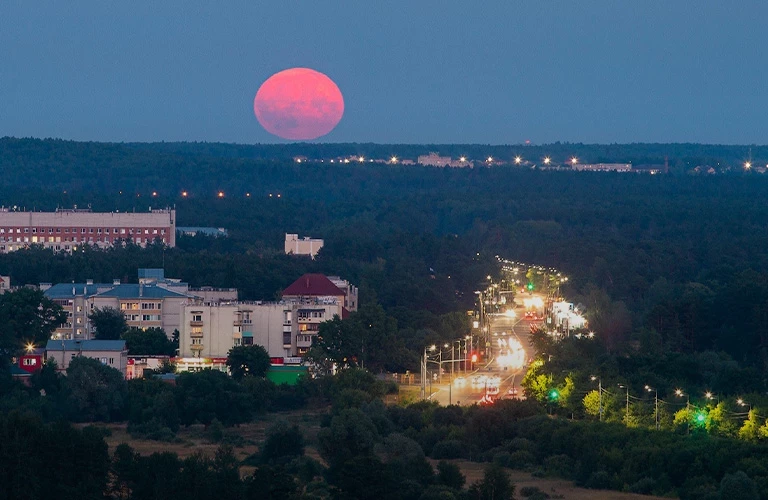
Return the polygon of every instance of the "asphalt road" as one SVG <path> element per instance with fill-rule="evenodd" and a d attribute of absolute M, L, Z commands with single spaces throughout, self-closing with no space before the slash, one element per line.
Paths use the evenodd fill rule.
<path fill-rule="evenodd" d="M 442 377 L 442 384 L 439 377 L 433 381 L 427 392 L 431 394 L 431 399 L 442 405 L 455 404 L 473 404 L 481 402 L 486 395 L 487 383 L 472 384 L 472 380 L 482 376 L 499 378 L 498 393 L 491 396 L 497 398 L 523 397 L 523 393 L 520 383 L 526 371 L 526 367 L 513 368 L 500 366 L 497 360 L 501 350 L 499 338 L 508 343 L 510 339 L 517 339 L 525 352 L 524 358 L 526 361 L 533 357 L 529 341 L 531 322 L 524 318 L 524 309 L 520 306 L 515 309 L 515 317 L 509 317 L 505 315 L 489 315 L 489 326 L 491 343 L 489 355 L 465 372 L 461 362 L 454 365 L 453 384 L 449 383 L 450 377 L 450 365 L 445 365 L 446 372 Z M 463 383 L 456 380 L 463 379 Z"/>

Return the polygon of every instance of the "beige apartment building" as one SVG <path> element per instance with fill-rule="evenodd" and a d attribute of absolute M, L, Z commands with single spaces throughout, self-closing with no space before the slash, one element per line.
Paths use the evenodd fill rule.
<path fill-rule="evenodd" d="M 294 303 L 282 302 L 271 303 L 245 302 L 212 304 L 199 301 L 190 301 L 182 305 L 182 320 L 179 330 L 179 355 L 182 363 L 189 368 L 207 363 L 206 359 L 224 359 L 232 347 L 244 345 L 262 345 L 272 358 L 300 358 L 307 354 L 319 330 L 320 323 L 344 314 L 342 304 L 324 304 L 313 302 Z"/>
<path fill-rule="evenodd" d="M 151 210 L 143 213 L 125 212 L 109 212 L 105 213 L 93 212 L 88 209 L 59 209 L 54 212 L 35 212 L 17 211 L 6 208 L 0 208 L 0 253 L 6 253 L 33 245 L 38 245 L 58 251 L 72 252 L 85 245 L 89 245 L 104 248 L 111 246 L 118 241 L 129 241 L 143 247 L 157 239 L 170 247 L 175 247 L 176 227 L 176 215 L 174 209 Z"/>
<path fill-rule="evenodd" d="M 285 243 L 284 247 L 286 255 L 307 255 L 314 259 L 317 254 L 324 244 L 325 240 L 307 237 L 299 238 L 298 234 L 290 234 L 286 233 L 285 238 Z"/>

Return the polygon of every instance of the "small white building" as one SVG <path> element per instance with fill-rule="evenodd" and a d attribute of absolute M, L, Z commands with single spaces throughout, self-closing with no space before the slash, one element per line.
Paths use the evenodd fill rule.
<path fill-rule="evenodd" d="M 309 255 L 313 260 L 324 244 L 324 240 L 315 238 L 307 237 L 299 238 L 298 234 L 292 234 L 286 233 L 284 246 L 286 255 Z"/>
<path fill-rule="evenodd" d="M 598 164 L 574 164 L 572 168 L 576 171 L 610 172 L 631 172 L 632 168 L 631 164 L 609 163 L 600 163 Z"/>
<path fill-rule="evenodd" d="M 56 362 L 57 368 L 60 372 L 65 372 L 74 358 L 81 356 L 98 360 L 103 364 L 119 370 L 126 378 L 128 352 L 125 340 L 48 340 L 45 351 L 46 359 L 52 359 Z"/>
<path fill-rule="evenodd" d="M 436 153 L 432 152 L 427 155 L 422 155 L 417 157 L 417 163 L 425 166 L 442 167 L 451 166 L 452 161 L 451 157 L 446 157 L 440 156 Z"/>

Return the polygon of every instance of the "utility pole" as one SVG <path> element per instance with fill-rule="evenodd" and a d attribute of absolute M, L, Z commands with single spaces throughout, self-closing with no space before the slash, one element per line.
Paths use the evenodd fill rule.
<path fill-rule="evenodd" d="M 602 388 L 601 379 L 599 379 L 599 421 L 602 421 L 603 412 L 602 401 Z"/>

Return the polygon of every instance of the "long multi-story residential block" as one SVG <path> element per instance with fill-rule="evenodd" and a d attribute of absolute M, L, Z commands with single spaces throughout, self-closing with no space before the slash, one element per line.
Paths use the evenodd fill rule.
<path fill-rule="evenodd" d="M 357 287 L 338 277 L 329 278 L 321 274 L 306 274 L 285 289 L 280 302 L 230 302 L 208 303 L 199 299 L 185 302 L 182 306 L 182 318 L 179 330 L 179 358 L 176 363 L 180 370 L 197 370 L 212 366 L 221 368 L 231 348 L 242 345 L 262 345 L 276 362 L 300 363 L 311 347 L 320 329 L 320 324 L 337 316 L 344 318 L 349 312 L 348 304 L 357 309 Z"/>
<path fill-rule="evenodd" d="M 59 209 L 54 212 L 35 212 L 17 211 L 6 208 L 0 208 L 0 253 L 15 251 L 33 245 L 38 245 L 58 251 L 75 251 L 84 245 L 96 246 L 102 248 L 109 247 L 120 241 L 129 241 L 142 247 L 157 240 L 171 247 L 175 247 L 176 233 L 176 215 L 174 209 L 153 210 L 141 213 L 129 212 L 114 212 L 100 213 L 85 209 Z"/>
<path fill-rule="evenodd" d="M 178 279 L 165 278 L 163 269 L 139 269 L 139 284 L 126 284 L 114 279 L 112 283 L 94 283 L 91 279 L 83 283 L 59 284 L 54 285 L 46 284 L 40 285 L 45 295 L 63 308 L 68 316 L 67 321 L 55 330 L 53 338 L 60 339 L 87 340 L 92 338 L 94 333 L 88 316 L 97 308 L 110 307 L 121 311 L 125 316 L 129 326 L 144 329 L 152 327 L 163 328 L 170 337 L 180 324 L 181 304 L 190 299 L 200 299 L 212 303 L 237 300 L 237 290 L 231 288 L 223 289 L 210 287 L 190 288 L 188 284 Z"/>

